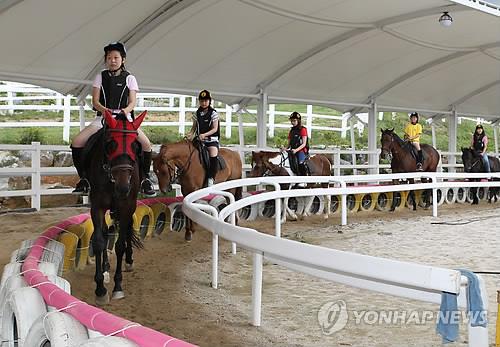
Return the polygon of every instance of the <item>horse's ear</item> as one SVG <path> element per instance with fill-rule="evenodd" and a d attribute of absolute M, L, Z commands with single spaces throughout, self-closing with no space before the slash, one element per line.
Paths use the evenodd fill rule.
<path fill-rule="evenodd" d="M 138 129 L 143 121 L 146 115 L 147 115 L 147 111 L 143 111 L 139 116 L 134 119 L 133 124 L 134 129 Z"/>
<path fill-rule="evenodd" d="M 394 128 L 390 129 L 387 129 L 391 132 L 394 132 Z"/>
<path fill-rule="evenodd" d="M 104 113 L 104 118 L 106 123 L 109 127 L 113 129 L 116 128 L 117 124 L 117 123 L 116 119 L 114 119 L 110 111 L 106 109 Z"/>

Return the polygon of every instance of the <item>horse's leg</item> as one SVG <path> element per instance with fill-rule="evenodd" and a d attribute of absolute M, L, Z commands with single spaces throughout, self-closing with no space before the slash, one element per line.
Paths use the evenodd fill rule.
<path fill-rule="evenodd" d="M 409 195 L 410 201 L 414 202 L 413 203 L 413 211 L 416 211 L 417 209 L 417 204 L 416 197 L 413 189 L 409 191 Z M 415 184 L 414 179 L 409 179 L 409 183 L 411 184 Z"/>
<path fill-rule="evenodd" d="M 305 217 L 311 216 L 310 215 L 309 211 L 311 210 L 311 206 L 312 206 L 314 200 L 314 196 L 308 196 L 310 197 L 305 197 L 306 201 L 303 213 L 301 216 L 301 220 Z"/>
<path fill-rule="evenodd" d="M 473 205 L 478 205 L 479 201 L 478 194 L 478 188 L 476 187 L 472 187 L 471 189 L 473 196 L 472 206 Z"/>
<path fill-rule="evenodd" d="M 126 263 L 131 265 L 133 264 L 132 253 L 132 243 L 130 239 L 132 231 L 132 220 L 131 215 L 126 213 L 122 213 L 120 217 L 118 238 L 115 246 L 116 260 L 116 266 L 114 278 L 114 285 L 112 297 L 114 299 L 121 299 L 125 296 L 121 285 L 122 283 L 122 267 L 123 255 L 126 254 Z"/>
<path fill-rule="evenodd" d="M 394 191 L 393 193 L 393 197 L 391 205 L 390 212 L 394 212 L 396 207 L 396 199 L 394 197 Z M 399 181 L 397 180 L 393 180 L 393 184 L 395 185 L 399 184 Z"/>
<path fill-rule="evenodd" d="M 286 217 L 287 213 L 289 215 L 291 220 L 296 221 L 298 218 L 295 212 L 291 209 L 290 209 L 288 205 L 289 199 L 287 196 L 285 199 L 284 197 L 284 201 L 283 203 L 285 208 L 283 210 L 283 215 L 282 220 L 283 222 L 286 221 Z"/>
<path fill-rule="evenodd" d="M 328 219 L 329 217 L 329 213 L 331 209 L 331 196 L 329 195 L 325 195 L 324 198 L 324 219 Z"/>
<path fill-rule="evenodd" d="M 109 234 L 109 230 L 105 222 L 102 229 L 103 231 L 103 237 L 105 241 L 105 248 L 102 254 L 102 266 L 104 279 L 104 283 L 109 283 L 110 281 L 110 277 L 109 273 L 110 269 L 110 265 L 108 257 L 108 250 Z"/>
<path fill-rule="evenodd" d="M 96 283 L 95 296 L 96 304 L 99 306 L 105 305 L 109 303 L 109 298 L 107 294 L 107 290 L 104 285 L 103 266 L 102 259 L 103 261 L 103 252 L 107 252 L 105 240 L 103 236 L 103 226 L 105 222 L 104 217 L 104 209 L 91 208 L 91 215 L 92 221 L 94 225 L 94 232 L 92 240 L 92 246 L 94 251 L 95 259 L 95 263 L 96 267 L 94 279 Z"/>
<path fill-rule="evenodd" d="M 189 218 L 185 217 L 186 218 L 185 225 L 185 240 L 187 241 L 191 241 L 192 239 L 193 229 L 192 225 L 193 223 Z"/>

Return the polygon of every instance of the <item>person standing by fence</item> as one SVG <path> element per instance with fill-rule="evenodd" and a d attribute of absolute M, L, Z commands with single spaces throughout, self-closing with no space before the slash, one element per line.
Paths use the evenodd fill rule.
<path fill-rule="evenodd" d="M 136 102 L 136 94 L 139 89 L 136 78 L 125 69 L 126 50 L 124 45 L 119 42 L 113 42 L 104 47 L 104 61 L 107 69 L 96 75 L 93 85 L 92 92 L 92 102 L 94 109 L 97 113 L 96 118 L 73 139 L 71 146 L 74 164 L 81 179 L 77 184 L 73 193 L 78 194 L 88 194 L 90 187 L 89 183 L 86 177 L 83 151 L 88 139 L 96 132 L 103 127 L 103 114 L 107 109 L 114 115 L 122 113 L 126 116 L 129 121 L 133 121 L 133 112 Z M 142 167 L 144 179 L 141 183 L 141 192 L 147 196 L 154 196 L 156 195 L 149 177 L 152 155 L 152 150 L 151 143 L 142 130 L 138 129 L 138 140 L 142 147 Z"/>

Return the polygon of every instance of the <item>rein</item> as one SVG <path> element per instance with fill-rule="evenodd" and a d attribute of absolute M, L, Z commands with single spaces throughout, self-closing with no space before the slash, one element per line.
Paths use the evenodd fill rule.
<path fill-rule="evenodd" d="M 178 170 L 175 170 L 176 166 L 175 164 L 172 165 L 168 163 L 168 161 L 165 163 L 167 166 L 170 178 L 169 183 L 170 186 L 175 183 L 177 183 L 181 176 L 187 171 L 188 171 L 191 165 L 192 160 L 191 160 L 195 150 L 195 148 L 189 140 L 186 140 L 187 143 L 190 150 L 189 156 L 188 156 L 187 160 L 182 167 L 178 167 L 177 166 Z"/>

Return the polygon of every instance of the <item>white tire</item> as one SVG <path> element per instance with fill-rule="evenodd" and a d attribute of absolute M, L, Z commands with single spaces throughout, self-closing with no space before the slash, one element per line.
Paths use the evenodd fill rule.
<path fill-rule="evenodd" d="M 24 343 L 30 329 L 35 322 L 37 318 L 45 314 L 47 309 L 42 297 L 37 289 L 29 287 L 25 287 L 23 288 L 19 288 L 14 291 L 3 311 L 4 315 L 2 322 L 2 341 L 6 341 L 6 346 L 11 347 L 17 346 L 22 347 L 24 346 L 29 347 L 33 346 Z"/>
<path fill-rule="evenodd" d="M 445 203 L 448 204 L 452 204 L 456 202 L 457 196 L 457 190 L 454 188 L 447 188 L 449 189 L 444 189 L 445 197 Z"/>
<path fill-rule="evenodd" d="M 209 202 L 209 206 L 210 205 L 216 208 L 219 212 L 228 205 L 228 203 L 226 197 L 219 195 L 214 196 Z"/>
<path fill-rule="evenodd" d="M 43 322 L 44 331 L 46 332 L 46 336 L 50 342 L 50 347 L 70 347 L 77 346 L 88 340 L 88 335 L 87 328 L 69 314 L 64 312 L 55 312 L 47 314 Z"/>
<path fill-rule="evenodd" d="M 83 343 L 77 346 L 80 347 L 138 347 L 137 344 L 127 339 L 121 337 L 109 336 L 101 337 L 93 339 L 90 339 Z"/>
<path fill-rule="evenodd" d="M 51 262 L 57 265 L 58 269 L 58 274 L 62 276 L 64 261 L 64 245 L 61 243 L 54 240 L 50 240 L 46 245 L 40 260 L 47 262 Z M 21 247 L 17 250 L 12 253 L 10 262 L 22 262 L 26 257 L 28 253 L 34 242 L 34 240 L 26 240 L 21 243 Z"/>
<path fill-rule="evenodd" d="M 458 189 L 457 187 L 457 196 L 456 201 L 459 203 L 465 203 L 467 199 L 468 190 L 467 189 L 463 187 L 459 187 Z"/>

